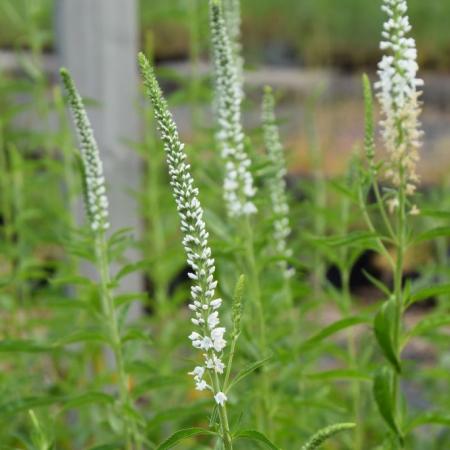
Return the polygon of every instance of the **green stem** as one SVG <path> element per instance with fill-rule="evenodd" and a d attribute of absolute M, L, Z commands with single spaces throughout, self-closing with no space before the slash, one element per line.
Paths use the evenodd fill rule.
<path fill-rule="evenodd" d="M 218 405 L 218 409 L 220 420 L 220 425 L 222 434 L 222 438 L 225 450 L 233 450 L 232 437 L 229 425 L 228 415 L 226 407 L 226 403 L 222 405 Z M 213 377 L 213 385 L 214 393 L 221 391 L 220 387 L 220 383 L 218 375 L 215 371 Z"/>
<path fill-rule="evenodd" d="M 398 355 L 401 350 L 401 341 L 400 337 L 402 324 L 403 302 L 403 285 L 402 285 L 404 265 L 404 259 L 406 247 L 405 236 L 406 238 L 406 201 L 404 189 L 404 182 L 399 189 L 399 203 L 397 215 L 397 235 L 396 258 L 394 274 L 394 281 L 395 311 L 395 317 L 393 335 L 394 346 L 397 350 Z M 393 375 L 393 402 L 395 414 L 398 422 L 401 423 L 400 417 L 401 411 L 399 398 L 400 384 L 400 378 L 396 371 Z M 403 447 L 402 443 L 399 444 Z"/>
<path fill-rule="evenodd" d="M 150 132 L 146 139 L 146 148 L 149 150 L 147 155 L 148 161 L 148 185 L 147 189 L 148 195 L 148 211 L 151 212 L 148 217 L 150 225 L 150 243 L 152 252 L 155 256 L 155 261 L 153 273 L 153 280 L 155 287 L 155 293 L 157 308 L 157 315 L 162 318 L 166 317 L 168 304 L 167 297 L 167 286 L 164 268 L 162 262 L 164 258 L 165 248 L 165 238 L 160 205 L 161 191 L 160 175 L 161 173 L 161 159 L 157 151 L 157 145 Z M 147 116 L 148 122 L 152 121 L 150 112 Z"/>
<path fill-rule="evenodd" d="M 107 324 L 116 366 L 118 378 L 119 397 L 121 406 L 123 408 L 126 445 L 126 450 L 138 449 L 136 424 L 129 417 L 129 413 L 126 409 L 132 409 L 132 400 L 129 393 L 128 384 L 128 376 L 125 370 L 121 338 L 120 337 L 119 325 L 111 289 L 111 282 L 109 268 L 109 261 L 106 238 L 104 232 L 98 232 L 95 237 L 95 250 L 100 278 L 101 300 L 103 313 Z"/>
<path fill-rule="evenodd" d="M 376 235 L 375 239 L 379 250 L 381 254 L 386 257 L 389 263 L 391 268 L 395 268 L 395 264 L 393 259 L 383 242 L 381 238 L 377 234 L 376 229 L 368 212 L 365 202 L 364 196 L 360 185 L 358 192 L 358 196 L 359 206 L 362 213 L 367 226 L 370 231 Z"/>
<path fill-rule="evenodd" d="M 362 419 L 361 402 L 361 391 L 358 379 L 352 382 L 353 411 L 356 425 L 354 432 L 354 450 L 363 450 L 364 422 Z M 349 317 L 351 310 L 352 300 L 350 288 L 350 272 L 347 267 L 341 270 L 343 295 L 344 297 L 344 311 L 345 317 Z M 347 335 L 347 343 L 349 359 L 352 370 L 358 370 L 358 355 L 355 337 L 353 333 L 349 332 Z"/>
<path fill-rule="evenodd" d="M 236 349 L 236 346 L 239 336 L 234 336 L 231 343 L 230 350 L 229 358 L 228 359 L 226 372 L 224 382 L 224 391 L 226 391 L 228 387 L 229 380 L 231 373 L 231 369 Z"/>
<path fill-rule="evenodd" d="M 253 233 L 250 221 L 248 217 L 244 218 L 245 238 L 245 255 L 249 274 L 248 278 L 249 280 L 250 294 L 257 318 L 258 326 L 258 342 L 260 357 L 263 358 L 267 356 L 267 349 L 266 326 L 264 312 L 264 308 L 262 300 L 258 269 L 255 257 L 254 248 L 254 240 Z M 269 379 L 265 367 L 263 367 L 261 373 L 261 392 L 262 408 L 259 414 L 259 425 L 261 430 L 267 432 L 270 438 L 272 431 L 272 421 L 271 417 Z"/>
<path fill-rule="evenodd" d="M 395 238 L 395 234 L 390 221 L 387 215 L 386 209 L 382 198 L 380 190 L 379 185 L 375 177 L 373 179 L 373 183 L 372 183 L 377 203 L 379 209 L 384 223 L 388 232 L 389 236 L 393 239 Z"/>

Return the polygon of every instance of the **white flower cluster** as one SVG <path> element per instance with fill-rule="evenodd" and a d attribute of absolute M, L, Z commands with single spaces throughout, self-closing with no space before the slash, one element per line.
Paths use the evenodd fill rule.
<path fill-rule="evenodd" d="M 293 274 L 293 269 L 288 268 L 286 260 L 292 256 L 292 252 L 287 245 L 287 240 L 291 232 L 289 221 L 289 207 L 286 194 L 286 184 L 285 177 L 287 173 L 283 149 L 281 142 L 274 112 L 275 102 L 271 89 L 267 87 L 264 94 L 262 117 L 264 136 L 264 140 L 268 155 L 270 161 L 274 171 L 273 176 L 268 178 L 269 182 L 270 194 L 272 206 L 275 218 L 274 223 L 274 234 L 273 232 L 277 255 L 284 259 L 281 263 L 284 274 L 289 279 Z"/>
<path fill-rule="evenodd" d="M 61 76 L 68 95 L 69 103 L 73 117 L 79 140 L 84 171 L 85 193 L 85 200 L 87 212 L 90 221 L 90 225 L 93 231 L 104 231 L 109 228 L 108 213 L 108 200 L 106 194 L 105 179 L 103 173 L 103 166 L 99 154 L 98 146 L 94 136 L 92 128 L 84 107 L 83 102 L 68 71 L 61 68 Z"/>
<path fill-rule="evenodd" d="M 241 109 L 242 91 L 237 66 L 234 60 L 233 52 L 228 33 L 222 14 L 220 3 L 216 0 L 210 0 L 211 7 L 210 11 L 212 40 L 215 74 L 217 110 L 219 131 L 217 137 L 225 164 L 224 196 L 228 212 L 231 217 L 250 215 L 257 211 L 253 199 L 256 192 L 253 177 L 250 171 L 251 162 L 245 150 L 243 129 L 241 122 Z"/>
<path fill-rule="evenodd" d="M 230 38 L 233 56 L 236 67 L 238 86 L 241 102 L 244 97 L 243 81 L 244 83 L 244 61 L 241 54 L 242 49 L 241 42 L 241 7 L 240 0 L 224 0 L 223 6 L 229 38 Z"/>
<path fill-rule="evenodd" d="M 418 151 L 422 134 L 419 121 L 420 109 L 419 97 L 421 93 L 418 88 L 423 86 L 423 81 L 417 77 L 418 70 L 416 45 L 414 39 L 407 36 L 411 29 L 407 13 L 407 5 L 406 0 L 384 0 L 382 8 L 389 18 L 384 22 L 383 39 L 379 47 L 387 52 L 379 63 L 379 81 L 375 84 L 378 91 L 378 97 L 382 109 L 383 119 L 381 123 L 383 131 L 382 135 L 391 159 L 391 163 L 386 176 L 398 187 L 404 185 L 406 194 L 410 195 L 414 193 L 419 179 L 416 173 L 416 165 L 419 157 Z M 390 207 L 394 210 L 398 205 L 398 198 L 390 199 Z M 417 208 L 413 206 L 411 213 L 417 212 Z"/>
<path fill-rule="evenodd" d="M 189 307 L 195 316 L 190 320 L 199 329 L 191 333 L 189 338 L 195 348 L 203 351 L 204 365 L 198 366 L 190 373 L 194 378 L 198 390 L 210 389 L 214 392 L 217 403 L 222 404 L 227 399 L 224 393 L 214 391 L 204 378 L 206 371 L 211 371 L 212 376 L 223 373 L 225 366 L 221 359 L 222 352 L 226 345 L 224 337 L 225 331 L 224 327 L 219 326 L 220 322 L 218 310 L 222 303 L 221 299 L 215 297 L 217 282 L 214 278 L 215 262 L 211 255 L 211 250 L 208 243 L 208 235 L 203 217 L 203 210 L 198 198 L 198 190 L 194 185 L 194 181 L 190 172 L 190 166 L 186 161 L 184 146 L 180 141 L 176 125 L 147 59 L 141 54 L 139 58 L 146 88 L 153 105 L 155 116 L 164 146 L 169 168 L 170 181 L 181 222 L 181 229 L 184 235 L 183 244 L 187 257 L 187 261 L 192 270 L 188 275 L 192 282 L 191 293 L 192 301 Z"/>

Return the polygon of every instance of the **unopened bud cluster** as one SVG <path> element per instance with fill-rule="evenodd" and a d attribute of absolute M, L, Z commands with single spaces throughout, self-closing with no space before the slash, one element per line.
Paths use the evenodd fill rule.
<path fill-rule="evenodd" d="M 84 172 L 85 198 L 86 210 L 90 221 L 90 225 L 93 231 L 104 231 L 109 228 L 108 213 L 108 201 L 106 193 L 105 179 L 103 173 L 103 166 L 100 158 L 98 146 L 94 136 L 92 128 L 84 107 L 82 99 L 77 90 L 73 80 L 67 70 L 61 68 L 61 75 L 67 94 L 75 126 L 79 140 Z"/>
<path fill-rule="evenodd" d="M 287 246 L 287 240 L 291 232 L 289 221 L 289 207 L 286 192 L 286 184 L 285 177 L 287 172 L 285 159 L 274 112 L 275 103 L 271 89 L 267 87 L 264 94 L 262 117 L 265 144 L 270 162 L 273 169 L 273 175 L 268 178 L 272 208 L 274 213 L 274 227 L 273 236 L 275 244 L 275 253 L 282 259 L 281 263 L 284 275 L 287 277 L 293 276 L 293 271 L 287 267 L 287 259 L 291 257 L 292 253 L 291 249 Z"/>

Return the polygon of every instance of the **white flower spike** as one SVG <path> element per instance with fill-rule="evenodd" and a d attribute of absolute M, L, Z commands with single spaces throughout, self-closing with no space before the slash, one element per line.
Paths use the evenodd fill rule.
<path fill-rule="evenodd" d="M 245 150 L 244 141 L 244 134 L 241 122 L 241 113 L 242 89 L 239 80 L 239 74 L 228 32 L 223 16 L 220 2 L 216 0 L 210 0 L 210 15 L 215 76 L 216 101 L 218 128 L 217 139 L 225 165 L 224 196 L 229 217 L 238 217 L 250 215 L 256 213 L 256 207 L 253 201 L 256 192 L 253 177 L 250 171 L 251 162 Z"/>
<path fill-rule="evenodd" d="M 412 195 L 419 180 L 416 172 L 416 165 L 419 159 L 418 150 L 421 145 L 422 132 L 420 127 L 419 116 L 421 111 L 419 99 L 421 92 L 419 88 L 423 85 L 423 81 L 417 77 L 418 70 L 416 45 L 414 39 L 408 36 L 411 29 L 407 13 L 407 5 L 406 0 L 384 0 L 382 8 L 389 18 L 384 22 L 383 39 L 379 47 L 386 52 L 379 64 L 378 69 L 379 81 L 375 84 L 382 111 L 383 119 L 381 123 L 383 140 L 390 155 L 390 164 L 386 174 L 395 187 L 404 186 L 406 195 Z M 395 209 L 398 202 L 392 199 L 389 204 L 391 209 Z M 417 207 L 413 207 L 412 212 L 417 213 Z"/>
<path fill-rule="evenodd" d="M 183 244 L 191 270 L 189 277 L 192 281 L 191 293 L 192 301 L 190 308 L 194 315 L 191 322 L 199 328 L 188 335 L 193 347 L 204 351 L 204 366 L 197 366 L 190 374 L 194 379 L 197 390 L 215 390 L 203 379 L 206 372 L 210 372 L 211 378 L 215 378 L 218 374 L 222 374 L 225 366 L 221 360 L 221 354 L 226 344 L 224 337 L 225 327 L 218 327 L 220 321 L 218 309 L 221 304 L 221 300 L 215 297 L 217 282 L 214 277 L 215 267 L 215 262 L 211 255 L 205 223 L 203 217 L 203 211 L 198 198 L 198 190 L 194 185 L 194 181 L 190 172 L 190 166 L 186 161 L 186 156 L 183 145 L 180 140 L 176 126 L 151 67 L 144 55 L 140 53 L 139 60 L 147 93 L 153 105 L 155 116 L 164 146 L 169 169 L 170 181 L 181 222 L 181 229 L 184 235 Z M 226 401 L 226 396 L 217 390 L 214 394 L 220 399 L 221 405 Z"/>
<path fill-rule="evenodd" d="M 68 99 L 79 141 L 84 172 L 85 194 L 85 204 L 91 228 L 95 232 L 105 231 L 109 228 L 108 211 L 108 200 L 106 194 L 105 179 L 103 173 L 103 166 L 100 158 L 98 146 L 88 117 L 85 110 L 82 99 L 76 88 L 72 78 L 66 69 L 61 69 L 60 73 L 68 96 Z"/>

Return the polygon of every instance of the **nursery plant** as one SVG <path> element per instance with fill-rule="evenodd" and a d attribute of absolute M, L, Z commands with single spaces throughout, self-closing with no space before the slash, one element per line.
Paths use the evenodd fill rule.
<path fill-rule="evenodd" d="M 296 178 L 289 174 L 290 153 L 284 144 L 283 116 L 278 106 L 284 94 L 267 86 L 258 95 L 246 93 L 239 0 L 208 0 L 211 77 L 182 83 L 186 95 L 173 94 L 153 57 L 151 40 L 137 59 L 144 91 L 138 108 L 146 130 L 129 146 L 142 157 L 143 181 L 139 192 L 134 192 L 144 230 L 116 229 L 108 210 L 108 189 L 115 179 L 105 179 L 103 164 L 107 162 L 89 120 L 89 103 L 66 68 L 60 71 L 61 86 L 49 86 L 40 65 L 43 48 L 41 38 L 31 33 L 34 66 L 24 83 L 0 72 L 0 301 L 2 316 L 0 327 L 0 449 L 161 450 L 175 448 L 202 450 L 303 449 L 446 450 L 450 444 L 448 327 L 450 323 L 448 268 L 448 186 L 433 186 L 424 191 L 419 176 L 420 151 L 427 143 L 420 121 L 423 83 L 419 75 L 418 55 L 406 0 L 382 0 L 384 19 L 380 48 L 383 54 L 375 77 L 362 75 L 360 112 L 364 117 L 364 140 L 356 143 L 346 171 L 332 178 L 324 175 L 321 130 L 314 118 L 322 93 L 313 91 L 304 108 L 312 176 Z M 14 94 L 25 90 L 28 94 L 27 108 L 41 118 L 46 133 L 27 133 L 18 125 Z M 188 100 L 194 126 L 192 137 L 180 133 L 173 113 L 180 101 Z M 195 67 L 200 57 L 197 5 L 190 5 L 193 61 Z M 122 280 L 133 272 L 141 276 L 142 288 L 137 292 L 123 292 Z M 260 125 L 254 129 L 243 125 L 248 106 L 259 111 Z M 142 252 L 137 260 L 130 260 L 126 250 L 132 247 Z M 364 290 L 356 289 L 354 279 L 364 279 Z M 56 133 L 49 127 L 53 117 L 59 122 Z M 66 107 L 72 115 L 70 125 L 65 116 Z M 210 122 L 201 121 L 206 109 Z"/>

